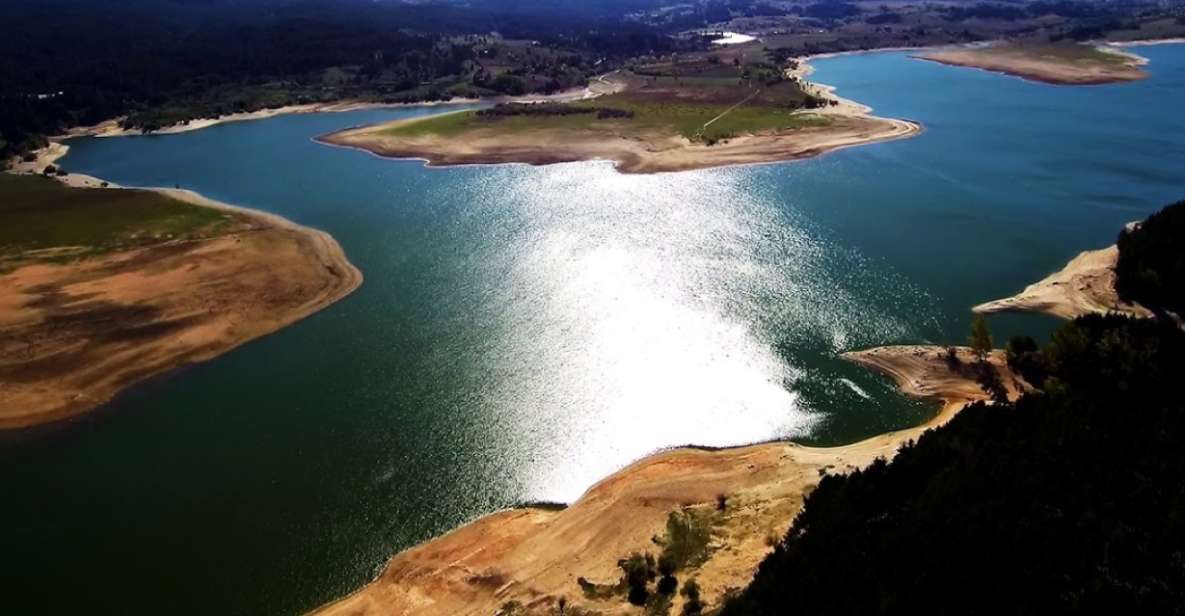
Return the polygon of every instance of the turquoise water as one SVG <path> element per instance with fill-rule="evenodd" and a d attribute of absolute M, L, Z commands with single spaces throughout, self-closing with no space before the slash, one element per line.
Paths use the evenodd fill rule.
<path fill-rule="evenodd" d="M 1185 46 L 1143 47 L 1153 77 L 1139 83 L 1070 89 L 910 60 L 900 52 L 817 61 L 817 79 L 887 115 L 920 120 L 928 129 L 919 138 L 850 149 L 797 163 L 642 176 L 619 175 L 607 163 L 434 169 L 313 143 L 310 137 L 347 126 L 440 110 L 428 108 L 295 116 L 226 125 L 184 135 L 75 140 L 64 167 L 130 185 L 180 185 L 226 201 L 270 211 L 331 232 L 367 277 L 359 292 L 303 322 L 216 359 L 136 387 L 107 408 L 74 422 L 0 436 L 4 492 L 1 577 L 14 612 L 295 614 L 349 591 L 375 574 L 389 554 L 489 511 L 525 501 L 574 499 L 596 479 L 656 449 L 681 444 L 725 445 L 782 437 L 836 444 L 919 422 L 933 409 L 904 400 L 883 380 L 836 359 L 839 351 L 895 342 L 962 342 L 969 325 L 968 306 L 1013 292 L 1058 267 L 1080 250 L 1108 245 L 1122 225 L 1185 195 Z M 991 321 L 999 339 L 1015 331 L 1048 332 L 1050 319 L 999 316 Z"/>

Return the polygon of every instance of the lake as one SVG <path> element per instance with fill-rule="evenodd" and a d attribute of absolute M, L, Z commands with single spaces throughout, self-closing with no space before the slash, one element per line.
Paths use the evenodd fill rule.
<path fill-rule="evenodd" d="M 528 501 L 571 501 L 598 479 L 655 450 L 685 444 L 720 446 L 781 438 L 833 445 L 920 423 L 936 409 L 900 397 L 888 381 L 838 359 L 839 352 L 895 342 L 964 343 L 973 304 L 1011 294 L 1058 268 L 1079 251 L 1111 244 L 1122 226 L 1185 196 L 1185 45 L 1138 47 L 1151 60 L 1149 80 L 1129 84 L 1067 88 L 914 60 L 899 52 L 818 59 L 815 79 L 887 116 L 918 120 L 927 130 L 917 138 L 854 148 L 799 162 L 653 175 L 621 175 L 606 162 L 433 168 L 318 144 L 310 138 L 343 127 L 441 111 L 428 107 L 289 116 L 224 125 L 180 135 L 74 140 L 62 166 L 129 186 L 182 186 L 224 201 L 273 212 L 332 233 L 367 278 L 358 292 L 305 321 L 218 358 L 136 387 L 113 403 L 77 421 L 0 435 L 4 493 L 1 574 L 13 613 L 295 614 L 347 593 L 374 576 L 391 554 L 488 512 Z M 1016 332 L 1047 335 L 1056 322 L 1044 317 L 1000 316 L 990 319 L 998 344 Z"/>

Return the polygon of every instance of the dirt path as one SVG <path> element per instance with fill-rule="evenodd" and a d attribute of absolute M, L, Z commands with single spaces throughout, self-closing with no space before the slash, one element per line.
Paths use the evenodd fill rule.
<path fill-rule="evenodd" d="M 741 101 L 733 105 L 718 115 L 709 120 L 703 124 L 697 133 L 697 135 L 702 135 L 705 129 L 734 110 L 748 102 L 760 94 L 761 90 L 759 88 Z"/>

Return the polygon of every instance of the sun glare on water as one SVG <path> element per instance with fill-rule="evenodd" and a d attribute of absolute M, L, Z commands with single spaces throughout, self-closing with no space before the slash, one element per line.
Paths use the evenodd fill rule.
<path fill-rule="evenodd" d="M 499 438 L 549 443 L 543 448 L 525 443 L 509 448 L 525 472 L 526 491 L 548 499 L 571 501 L 596 480 L 655 449 L 686 444 L 730 445 L 805 434 L 815 418 L 792 389 L 799 371 L 780 357 L 763 315 L 787 313 L 771 307 L 803 300 L 793 276 L 812 258 L 811 238 L 787 225 L 775 208 L 746 191 L 743 173 L 717 172 L 646 175 L 620 175 L 607 164 L 574 164 L 535 169 L 507 166 L 474 188 L 465 224 L 483 226 L 484 243 L 467 261 L 480 270 L 475 276 L 492 282 L 482 294 L 483 312 L 491 315 L 482 365 L 489 366 L 491 377 L 480 394 L 498 422 Z"/>

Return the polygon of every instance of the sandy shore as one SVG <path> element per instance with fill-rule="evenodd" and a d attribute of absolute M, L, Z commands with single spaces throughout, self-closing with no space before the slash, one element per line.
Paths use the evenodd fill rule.
<path fill-rule="evenodd" d="M 662 452 L 638 461 L 594 485 L 577 501 L 563 510 L 517 509 L 492 514 L 395 556 L 379 578 L 352 595 L 315 611 L 320 615 L 489 615 L 513 600 L 541 614 L 563 597 L 569 604 L 604 614 L 638 614 L 620 595 L 604 600 L 586 599 L 576 581 L 579 576 L 605 585 L 619 579 L 616 561 L 634 551 L 658 551 L 651 537 L 662 536 L 667 514 L 684 507 L 714 510 L 717 494 L 728 496 L 728 506 L 719 516 L 710 557 L 699 569 L 678 574 L 681 581 L 695 576 L 710 607 L 717 606 L 726 590 L 745 586 L 774 539 L 782 537 L 805 499 L 824 474 L 863 467 L 879 457 L 891 458 L 904 443 L 945 422 L 969 401 L 984 399 L 983 391 L 970 379 L 949 369 L 941 347 L 901 346 L 845 354 L 846 358 L 893 376 L 907 393 L 942 403 L 941 411 L 924 425 L 879 436 L 843 447 L 818 448 L 780 442 L 713 451 L 686 448 Z M 990 359 L 1015 395 L 1017 382 L 998 351 Z M 677 596 L 671 614 L 679 614 L 682 599 Z M 971 352 L 962 348 L 959 356 L 969 364 Z"/>
<path fill-rule="evenodd" d="M 842 148 L 908 137 L 920 133 L 920 126 L 913 122 L 862 116 L 833 114 L 832 125 L 797 129 L 783 134 L 741 136 L 711 146 L 690 141 L 678 136 L 644 138 L 551 132 L 546 130 L 519 132 L 511 135 L 476 131 L 459 139 L 431 135 L 419 137 L 393 137 L 381 134 L 389 125 L 348 130 L 317 138 L 323 143 L 364 150 L 384 157 L 425 160 L 428 166 L 519 163 L 538 165 L 594 160 L 611 160 L 622 173 L 650 173 L 679 171 L 747 164 L 780 162 L 811 157 Z"/>
<path fill-rule="evenodd" d="M 1132 81 L 1146 78 L 1147 74 L 1141 67 L 1147 63 L 1146 58 L 1106 45 L 1097 46 L 1097 50 L 1122 57 L 1125 61 L 1112 63 L 1068 59 L 1052 55 L 1043 55 L 1029 48 L 1008 46 L 981 46 L 937 50 L 916 54 L 915 58 L 953 66 L 974 68 L 1011 75 L 1038 82 L 1061 85 L 1094 85 Z"/>
<path fill-rule="evenodd" d="M 335 102 L 294 105 L 224 115 L 213 118 L 201 118 L 178 123 L 150 132 L 155 135 L 176 134 L 190 132 L 228 123 L 267 119 L 283 115 L 295 114 L 348 112 L 370 109 L 393 109 L 411 107 L 427 107 L 483 103 L 528 102 L 568 102 L 592 98 L 616 91 L 619 85 L 607 79 L 612 73 L 593 77 L 587 87 L 574 88 L 551 94 L 537 94 L 514 97 L 506 96 L 481 99 L 471 98 L 453 98 L 448 100 L 401 103 L 387 103 L 349 99 Z M 96 137 L 112 137 L 146 135 L 142 129 L 124 128 L 120 125 L 124 118 L 115 118 L 90 126 L 75 127 L 51 140 L 59 142 L 69 138 L 89 136 Z"/>
<path fill-rule="evenodd" d="M 345 112 L 372 109 L 469 104 L 480 102 L 476 99 L 466 99 L 456 98 L 445 101 L 435 101 L 415 103 L 379 103 L 366 101 L 352 100 L 301 105 L 293 105 L 247 112 L 229 114 L 213 118 L 202 118 L 173 124 L 148 133 L 136 128 L 125 128 L 120 125 L 124 118 L 114 118 L 94 125 L 75 127 L 50 140 L 55 142 L 77 137 L 113 137 L 134 136 L 147 134 L 162 135 L 186 133 L 228 123 L 267 119 L 290 114 L 325 113 Z"/>
<path fill-rule="evenodd" d="M 1001 312 L 1036 312 L 1071 319 L 1088 314 L 1116 312 L 1141 317 L 1150 317 L 1153 313 L 1145 307 L 1121 301 L 1115 289 L 1115 267 L 1118 257 L 1118 247 L 1114 245 L 1103 249 L 1082 252 L 1062 269 L 1027 287 L 1015 296 L 992 301 L 975 306 L 972 311 L 983 314 L 989 314 Z"/>
<path fill-rule="evenodd" d="M 1163 38 L 1159 39 L 1139 39 L 1127 41 L 1106 41 L 1105 44 L 1110 46 L 1117 47 L 1142 46 L 1172 44 L 1180 44 L 1185 43 L 1185 38 Z"/>
<path fill-rule="evenodd" d="M 362 275 L 329 234 L 293 223 L 281 217 L 218 202 L 186 190 L 150 189 L 191 204 L 219 209 L 234 214 L 230 231 L 212 238 L 190 241 L 176 240 L 67 263 L 34 262 L 0 275 L 0 429 L 21 428 L 63 419 L 95 408 L 136 383 L 191 363 L 207 360 L 313 314 L 352 292 L 361 284 Z M 72 186 L 94 186 L 102 180 L 72 173 L 60 179 Z"/>
<path fill-rule="evenodd" d="M 827 117 L 830 125 L 805 127 L 778 133 L 739 136 L 714 145 L 697 144 L 679 135 L 617 134 L 540 129 L 513 133 L 475 129 L 458 138 L 429 135 L 409 137 L 384 134 L 390 128 L 414 119 L 344 130 L 320 137 L 318 141 L 331 145 L 360 149 L 383 157 L 421 159 L 429 166 L 518 163 L 537 165 L 593 160 L 611 160 L 622 173 L 657 173 L 750 164 L 773 163 L 807 158 L 848 147 L 910 137 L 921 132 L 921 126 L 915 122 L 873 116 L 869 107 L 838 97 L 830 86 L 812 86 L 815 93 L 838 104 L 803 113 Z"/>

